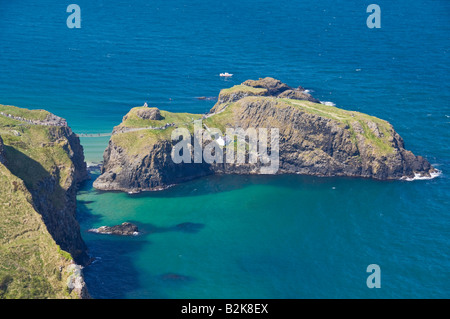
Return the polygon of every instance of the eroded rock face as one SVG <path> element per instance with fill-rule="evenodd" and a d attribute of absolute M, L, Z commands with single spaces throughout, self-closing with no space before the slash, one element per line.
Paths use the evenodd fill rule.
<path fill-rule="evenodd" d="M 104 164 L 102 168 L 102 174 L 94 183 L 94 188 L 105 190 L 119 190 L 132 193 L 139 192 L 143 190 L 162 190 L 172 185 L 194 179 L 195 178 L 213 174 L 213 171 L 207 163 L 191 164 L 185 163 L 175 164 L 171 158 L 172 142 L 164 140 L 154 144 L 149 145 L 150 150 L 141 156 L 129 156 L 126 150 L 110 141 L 109 145 L 104 154 Z"/>
<path fill-rule="evenodd" d="M 256 88 L 263 88 L 267 90 L 269 96 L 276 96 L 287 90 L 293 89 L 286 84 L 280 81 L 270 77 L 265 77 L 267 78 L 261 78 L 258 80 L 248 80 L 242 83 L 242 85 L 248 86 Z"/>
<path fill-rule="evenodd" d="M 247 129 L 252 128 L 277 128 L 279 132 L 279 165 L 278 174 L 290 173 L 323 176 L 349 176 L 382 179 L 399 179 L 403 177 L 430 176 L 434 169 L 427 160 L 404 149 L 404 142 L 388 122 L 361 113 L 348 111 L 320 104 L 302 88 L 293 89 L 280 81 L 270 78 L 255 81 L 249 80 L 238 86 L 222 91 L 216 104 L 203 121 L 209 125 L 219 122 L 222 127 Z M 170 155 L 175 143 L 168 138 L 159 138 L 148 143 L 144 153 L 131 154 L 125 145 L 119 146 L 111 140 L 104 154 L 104 163 L 101 176 L 94 182 L 94 187 L 104 190 L 119 190 L 133 192 L 163 189 L 171 185 L 210 174 L 259 174 L 263 165 L 259 162 L 251 164 L 217 163 L 208 164 L 204 162 L 195 164 L 183 163 L 175 164 Z"/>
<path fill-rule="evenodd" d="M 284 91 L 277 96 L 280 98 L 284 98 L 300 100 L 305 100 L 310 101 L 316 103 L 320 103 L 320 101 L 311 96 L 311 95 L 304 90 L 302 91 L 297 89 L 297 90 L 290 89 Z"/>

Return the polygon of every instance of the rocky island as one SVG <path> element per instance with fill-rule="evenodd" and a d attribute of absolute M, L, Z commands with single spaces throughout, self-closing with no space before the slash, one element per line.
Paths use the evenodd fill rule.
<path fill-rule="evenodd" d="M 251 156 L 250 137 L 240 142 L 212 130 L 225 132 L 229 129 L 278 129 L 278 165 L 276 174 L 303 174 L 319 176 L 350 176 L 386 180 L 418 177 L 429 177 L 436 171 L 427 160 L 405 149 L 403 140 L 388 122 L 366 114 L 341 109 L 321 103 L 301 87 L 293 88 L 273 78 L 249 80 L 220 92 L 216 103 L 207 114 L 176 113 L 160 110 L 154 107 L 136 107 L 123 117 L 121 124 L 115 127 L 106 150 L 100 176 L 93 184 L 97 189 L 133 192 L 164 189 L 172 185 L 203 176 L 214 174 L 261 174 L 265 164 L 259 156 L 256 162 L 195 162 L 195 151 L 182 154 L 190 160 L 177 163 L 173 158 L 174 146 L 179 142 L 172 133 L 184 128 L 188 139 L 194 146 L 197 139 L 196 127 L 214 137 L 209 141 L 223 150 L 223 156 L 242 150 L 247 161 Z M 89 261 L 86 246 L 81 236 L 80 227 L 76 219 L 76 194 L 79 184 L 88 178 L 82 147 L 78 138 L 63 119 L 44 110 L 28 110 L 12 106 L 0 105 L 0 246 L 0 298 L 89 298 L 81 270 Z M 138 234 L 137 225 L 126 222 L 120 225 L 99 227 L 91 232 L 128 236 Z M 174 227 L 179 230 L 194 232 L 202 225 L 184 223 Z M 276 148 L 272 140 L 267 151 L 273 154 Z M 200 146 L 204 148 L 206 141 L 202 140 Z"/>
<path fill-rule="evenodd" d="M 208 114 L 175 113 L 147 107 L 137 107 L 132 109 L 124 117 L 121 124 L 115 127 L 107 148 L 104 153 L 104 161 L 100 176 L 94 183 L 94 187 L 101 190 L 117 190 L 131 192 L 163 189 L 177 183 L 212 174 L 259 174 L 263 163 L 208 163 L 204 162 L 174 163 L 171 153 L 175 144 L 172 138 L 172 131 L 183 127 L 191 133 L 191 137 L 195 142 L 194 127 L 196 122 L 200 121 L 203 129 L 216 128 L 223 132 L 228 128 L 233 128 L 246 130 L 250 128 L 277 128 L 279 132 L 279 168 L 276 174 L 302 174 L 320 176 L 346 176 L 370 178 L 384 180 L 430 176 L 435 170 L 427 160 L 405 149 L 403 140 L 395 131 L 391 124 L 381 119 L 360 112 L 350 111 L 321 103 L 301 87 L 293 88 L 272 77 L 256 80 L 249 80 L 230 88 L 221 90 L 217 102 Z M 224 147 L 224 154 L 230 147 L 236 148 L 235 140 Z"/>
<path fill-rule="evenodd" d="M 0 298 L 89 298 L 80 267 L 87 263 L 89 259 L 76 217 L 76 194 L 79 183 L 88 178 L 82 147 L 78 139 L 64 120 L 44 110 L 29 110 L 0 104 L 0 216 L 2 221 L 0 225 Z"/>

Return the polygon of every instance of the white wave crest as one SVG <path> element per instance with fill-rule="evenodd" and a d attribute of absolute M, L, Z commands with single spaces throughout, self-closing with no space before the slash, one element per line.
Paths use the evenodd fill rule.
<path fill-rule="evenodd" d="M 415 176 L 411 178 L 412 177 L 403 177 L 400 179 L 407 181 L 424 180 L 430 180 L 435 178 L 441 175 L 442 172 L 440 170 L 436 170 L 436 172 L 434 172 L 430 173 L 430 176 L 421 176 L 421 175 L 416 173 L 414 174 Z"/>

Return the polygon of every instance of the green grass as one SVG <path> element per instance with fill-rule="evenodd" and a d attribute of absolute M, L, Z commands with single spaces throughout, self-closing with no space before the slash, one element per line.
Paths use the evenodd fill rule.
<path fill-rule="evenodd" d="M 158 121 L 154 120 L 145 120 L 137 116 L 137 112 L 144 107 L 137 107 L 130 110 L 125 119 L 119 126 L 134 129 L 141 129 L 139 130 L 114 134 L 111 138 L 114 144 L 115 144 L 126 150 L 128 154 L 133 155 L 147 154 L 155 143 L 162 140 L 171 140 L 171 134 L 175 128 L 186 128 L 193 133 L 194 121 L 199 119 L 203 116 L 199 114 L 183 113 L 176 113 L 165 111 L 160 111 L 162 119 Z M 167 124 L 172 124 L 174 122 L 176 126 L 170 126 L 165 129 L 151 129 L 148 127 L 161 127 Z"/>
<path fill-rule="evenodd" d="M 140 109 L 144 109 L 144 107 L 135 107 L 129 111 L 129 112 L 126 116 L 126 120 L 122 122 L 120 126 L 123 126 L 131 128 L 159 127 L 161 127 L 166 124 L 175 123 L 178 125 L 185 125 L 190 123 L 194 120 L 201 118 L 201 115 L 188 113 L 176 113 L 165 111 L 160 111 L 162 118 L 161 120 L 146 120 L 139 117 L 137 113 Z"/>
<path fill-rule="evenodd" d="M 0 164 L 0 217 L 1 221 L 0 226 L 0 299 L 16 299 L 25 298 L 29 299 L 46 298 L 74 298 L 74 295 L 66 295 L 66 281 L 69 274 L 63 270 L 68 268 L 72 260 L 70 254 L 61 250 L 47 231 L 40 215 L 33 208 L 31 195 L 25 186 L 22 180 L 12 174 L 4 165 Z"/>
<path fill-rule="evenodd" d="M 234 112 L 233 113 L 234 104 L 236 103 L 232 103 L 223 111 L 221 113 L 215 114 L 203 120 L 203 123 L 207 125 L 208 127 L 212 128 L 216 128 L 220 130 L 224 134 L 227 127 L 232 127 Z"/>
<path fill-rule="evenodd" d="M 266 93 L 267 91 L 267 89 L 261 88 L 255 88 L 250 86 L 242 85 L 236 85 L 230 88 L 224 89 L 223 88 L 220 92 L 221 96 L 223 94 L 229 94 L 239 92 L 247 92 L 256 95 L 262 95 Z"/>
<path fill-rule="evenodd" d="M 45 120 L 50 113 L 48 111 L 42 110 L 31 110 L 23 108 L 19 108 L 14 106 L 2 105 L 0 103 L 0 112 L 6 113 L 15 116 L 20 117 L 31 120 L 41 120 L 41 121 Z"/>
<path fill-rule="evenodd" d="M 173 130 L 173 126 L 164 130 L 149 130 L 151 129 L 130 132 L 114 134 L 111 138 L 111 141 L 116 145 L 126 150 L 129 155 L 139 155 L 145 153 L 146 156 L 150 152 L 151 148 L 157 141 L 170 139 L 170 134 Z"/>

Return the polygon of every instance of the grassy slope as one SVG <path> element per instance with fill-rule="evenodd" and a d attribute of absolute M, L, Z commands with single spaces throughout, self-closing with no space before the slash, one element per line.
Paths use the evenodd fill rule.
<path fill-rule="evenodd" d="M 114 134 L 111 139 L 117 145 L 127 150 L 128 154 L 133 155 L 141 154 L 147 150 L 150 151 L 149 147 L 159 140 L 167 140 L 171 138 L 172 131 L 177 127 L 180 128 L 186 128 L 193 132 L 193 121 L 201 118 L 202 115 L 186 113 L 174 113 L 165 111 L 161 111 L 162 119 L 158 121 L 154 120 L 144 120 L 137 116 L 137 111 L 143 107 L 137 107 L 130 110 L 125 119 L 118 127 L 126 127 L 136 129 L 143 129 L 140 130 L 117 134 Z M 163 130 L 144 129 L 150 127 L 161 127 L 175 122 L 176 127 L 170 127 Z"/>
<path fill-rule="evenodd" d="M 41 217 L 33 208 L 31 195 L 26 188 L 22 180 L 13 175 L 4 165 L 0 164 L 0 217 L 1 221 L 0 226 L 0 298 L 66 298 L 77 297 L 70 295 L 66 287 L 67 278 L 71 275 L 65 270 L 69 265 L 71 260 L 69 254 L 61 250 L 49 234 Z"/>
<path fill-rule="evenodd" d="M 66 267 L 70 254 L 61 250 L 52 239 L 39 215 L 33 208 L 31 196 L 28 189 L 36 189 L 39 181 L 52 176 L 57 178 L 60 186 L 55 189 L 51 199 L 56 207 L 60 207 L 63 203 L 62 199 L 68 186 L 72 163 L 64 148 L 69 147 L 64 140 L 56 140 L 51 136 L 58 128 L 32 125 L 6 117 L 0 115 L 0 135 L 3 139 L 8 168 L 0 164 L 0 215 L 2 222 L 0 226 L 0 298 L 61 298 L 70 296 L 65 290 L 67 276 L 59 272 L 59 267 Z M 46 118 L 49 113 L 41 110 L 32 111 L 8 106 L 0 105 L 0 111 L 28 119 L 42 120 Z"/>

